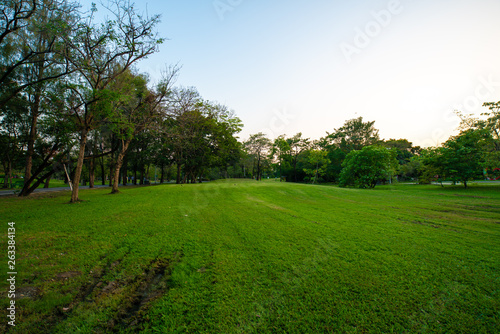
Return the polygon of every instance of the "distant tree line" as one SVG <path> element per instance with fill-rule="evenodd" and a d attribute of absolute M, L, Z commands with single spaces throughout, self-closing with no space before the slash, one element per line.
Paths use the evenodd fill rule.
<path fill-rule="evenodd" d="M 398 181 L 412 181 L 422 184 L 447 180 L 454 183 L 461 182 L 466 188 L 469 181 L 487 178 L 500 179 L 500 102 L 491 102 L 483 104 L 490 110 L 482 114 L 482 119 L 457 113 L 462 120 L 459 134 L 450 138 L 439 147 L 423 148 L 414 145 L 406 139 L 380 140 L 378 131 L 374 126 L 375 121 L 365 122 L 361 117 L 345 121 L 344 125 L 318 140 L 303 138 L 301 132 L 289 138 L 283 135 L 272 141 L 260 133 L 252 135 L 244 144 L 246 156 L 241 160 L 248 176 L 258 180 L 267 177 L 278 178 L 283 181 L 319 183 L 324 182 L 336 183 L 342 186 L 353 186 L 363 188 L 374 188 L 377 184 Z"/>

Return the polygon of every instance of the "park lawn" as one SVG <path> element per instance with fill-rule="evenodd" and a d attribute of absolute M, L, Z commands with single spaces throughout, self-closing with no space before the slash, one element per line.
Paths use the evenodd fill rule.
<path fill-rule="evenodd" d="M 367 190 L 285 183 L 229 180 L 195 185 L 164 185 L 124 189 L 118 195 L 109 195 L 109 189 L 82 190 L 80 204 L 68 204 L 69 192 L 34 195 L 25 199 L 13 197 L 0 199 L 2 263 L 7 263 L 7 221 L 16 222 L 17 272 L 16 328 L 9 328 L 9 333 L 106 333 L 110 332 L 181 333 L 358 333 L 376 332 L 421 333 L 496 333 L 500 327 L 500 186 L 474 186 L 470 188 L 408 185 L 385 186 Z M 9 301 L 2 292 L 0 326 L 6 326 L 6 309 Z M 6 269 L 2 269 L 0 289 L 6 291 Z"/>

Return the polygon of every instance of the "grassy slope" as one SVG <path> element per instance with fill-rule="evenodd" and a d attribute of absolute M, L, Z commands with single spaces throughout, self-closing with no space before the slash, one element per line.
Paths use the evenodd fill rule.
<path fill-rule="evenodd" d="M 137 331 L 179 333 L 262 333 L 269 332 L 306 333 L 329 332 L 496 332 L 500 326 L 500 188 L 483 186 L 470 189 L 415 186 L 381 187 L 371 191 L 295 184 L 230 181 L 198 185 L 170 185 L 128 189 L 117 195 L 107 195 L 108 189 L 81 192 L 81 198 L 88 201 L 75 205 L 66 204 L 69 194 L 26 199 L 10 198 L 0 199 L 0 215 L 5 225 L 0 247 L 6 249 L 6 221 L 16 221 L 18 288 L 25 295 L 17 301 L 18 311 L 17 333 L 82 332 Z M 2 270 L 0 286 L 4 291 L 6 270 Z M 8 300 L 3 297 L 0 307 L 5 310 Z M 3 251 L 1 261 L 7 262 Z"/>

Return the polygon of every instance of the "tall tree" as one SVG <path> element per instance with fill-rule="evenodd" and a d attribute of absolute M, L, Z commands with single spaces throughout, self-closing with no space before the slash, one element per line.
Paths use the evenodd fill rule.
<path fill-rule="evenodd" d="M 484 152 L 490 138 L 491 134 L 484 130 L 478 130 L 470 129 L 462 132 L 457 136 L 452 137 L 444 143 L 441 152 L 441 164 L 446 176 L 454 180 L 462 182 L 465 188 L 467 188 L 467 182 L 483 176 L 483 164 L 485 160 Z"/>
<path fill-rule="evenodd" d="M 359 150 L 365 146 L 374 145 L 380 141 L 378 131 L 374 126 L 375 121 L 367 122 L 363 122 L 363 118 L 359 117 L 351 120 L 347 120 L 343 126 L 337 129 L 332 133 L 327 133 L 327 135 L 324 139 L 329 146 L 334 146 L 347 153 L 354 150 Z"/>
<path fill-rule="evenodd" d="M 318 182 L 319 178 L 323 176 L 326 172 L 326 167 L 330 161 L 327 157 L 327 152 L 323 150 L 313 149 L 308 152 L 308 160 L 310 167 L 304 169 L 304 172 L 309 175 L 311 182 L 314 184 Z"/>
<path fill-rule="evenodd" d="M 297 183 L 297 165 L 300 154 L 307 150 L 310 146 L 310 142 L 308 138 L 303 138 L 300 132 L 292 137 L 287 139 L 288 145 L 290 146 L 290 150 L 292 163 L 293 181 Z"/>
<path fill-rule="evenodd" d="M 38 137 L 38 123 L 44 112 L 43 104 L 47 94 L 47 89 L 55 89 L 54 84 L 55 80 L 68 74 L 71 70 L 64 58 L 65 44 L 61 36 L 72 36 L 73 23 L 79 19 L 73 12 L 74 6 L 62 1 L 47 0 L 41 1 L 35 13 L 30 17 L 28 26 L 22 30 L 26 32 L 20 42 L 24 53 L 31 54 L 30 59 L 19 71 L 18 82 L 21 86 L 25 86 L 24 91 L 28 99 L 30 124 L 27 136 L 27 144 L 24 183 L 20 196 L 28 195 L 28 190 L 31 186 L 32 178 L 33 161 L 35 152 L 35 142 Z M 26 86 L 27 82 L 32 84 Z"/>
<path fill-rule="evenodd" d="M 22 152 L 25 146 L 24 135 L 26 133 L 27 123 L 27 116 L 28 112 L 26 107 L 27 101 L 21 97 L 17 97 L 16 99 L 11 99 L 0 112 L 0 161 L 4 170 L 4 182 L 3 186 L 6 188 L 12 186 L 11 180 L 14 168 L 17 166 L 22 156 Z"/>
<path fill-rule="evenodd" d="M 248 153 L 253 156 L 254 164 L 254 175 L 256 180 L 261 180 L 262 176 L 263 164 L 269 154 L 272 143 L 262 132 L 258 132 L 260 133 L 250 135 L 249 139 L 244 142 L 244 147 Z"/>
<path fill-rule="evenodd" d="M 68 85 L 68 99 L 73 101 L 69 114 L 75 119 L 79 133 L 79 149 L 74 178 L 74 185 L 71 197 L 71 203 L 79 202 L 79 183 L 83 166 L 88 133 L 99 125 L 108 115 L 112 108 L 112 101 L 118 97 L 108 90 L 108 86 L 121 74 L 136 62 L 155 52 L 162 41 L 153 30 L 159 21 L 158 15 L 148 18 L 144 18 L 136 12 L 133 7 L 125 0 L 115 0 L 109 8 L 114 19 L 110 19 L 98 26 L 94 23 L 96 7 L 94 6 L 86 24 L 82 24 L 75 36 L 67 41 L 72 51 L 68 58 L 71 63 L 76 69 L 78 75 Z"/>
<path fill-rule="evenodd" d="M 151 129 L 154 124 L 160 122 L 165 116 L 164 109 L 162 103 L 171 93 L 172 86 L 178 73 L 178 68 L 172 67 L 165 73 L 163 78 L 157 86 L 154 91 L 148 89 L 146 76 L 136 74 L 129 70 L 120 75 L 111 86 L 111 89 L 118 93 L 121 97 L 115 109 L 108 118 L 110 125 L 118 138 L 121 142 L 121 147 L 114 164 L 114 169 L 112 185 L 112 193 L 118 193 L 118 189 L 120 170 L 123 164 L 125 155 L 133 138 L 139 133 L 147 129 Z"/>
<path fill-rule="evenodd" d="M 461 119 L 460 129 L 464 132 L 471 130 L 482 130 L 490 134 L 486 137 L 486 141 L 482 143 L 483 155 L 483 166 L 490 174 L 495 171 L 498 171 L 500 158 L 500 101 L 498 102 L 487 102 L 482 106 L 489 108 L 490 111 L 482 113 L 483 118 L 475 117 L 471 115 L 464 115 L 460 112 L 456 113 Z"/>
<path fill-rule="evenodd" d="M 169 118 L 164 123 L 164 135 L 165 139 L 172 148 L 173 152 L 173 157 L 175 161 L 177 169 L 176 176 L 176 183 L 179 184 L 184 180 L 181 179 L 182 173 L 182 168 L 189 159 L 192 154 L 192 144 L 195 137 L 195 128 L 191 128 L 191 125 L 194 124 L 196 119 L 202 120 L 199 109 L 202 104 L 202 100 L 200 95 L 196 89 L 192 87 L 181 87 L 173 90 L 171 100 L 168 107 Z"/>
<path fill-rule="evenodd" d="M 279 173 L 280 181 L 282 181 L 285 175 L 283 174 L 289 165 L 291 158 L 291 148 L 289 143 L 286 139 L 284 134 L 276 138 L 272 144 L 271 148 L 270 157 L 276 159 L 277 163 L 277 169 Z"/>

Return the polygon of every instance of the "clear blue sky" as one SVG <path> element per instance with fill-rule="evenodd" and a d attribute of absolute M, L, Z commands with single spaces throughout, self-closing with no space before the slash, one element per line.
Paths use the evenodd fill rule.
<path fill-rule="evenodd" d="M 456 132 L 459 120 L 452 114 L 455 109 L 477 114 L 487 110 L 479 106 L 483 102 L 500 101 L 500 0 L 439 0 L 361 1 L 293 0 L 283 1 L 245 0 L 146 0 L 135 3 L 139 11 L 163 15 L 159 31 L 166 40 L 159 52 L 138 65 L 155 80 L 165 64 L 179 63 L 183 67 L 177 84 L 196 87 L 205 99 L 218 101 L 233 109 L 246 126 L 240 136 L 243 140 L 250 134 L 262 131 L 273 137 L 301 132 L 307 137 L 317 139 L 339 127 L 348 119 L 361 116 L 366 120 L 374 120 L 382 138 L 406 138 L 418 145 L 427 146 L 437 145 Z"/>

